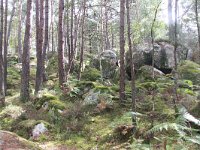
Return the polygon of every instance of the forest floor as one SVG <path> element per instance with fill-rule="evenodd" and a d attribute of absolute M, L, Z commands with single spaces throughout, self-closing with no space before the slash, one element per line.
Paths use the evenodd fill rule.
<path fill-rule="evenodd" d="M 21 102 L 19 98 L 20 80 L 20 71 L 17 65 L 19 64 L 10 65 L 8 69 L 8 89 L 6 99 L 6 107 L 0 108 L 0 131 L 10 131 L 8 135 L 3 138 L 0 133 L 0 145 L 3 140 L 7 143 L 11 142 L 11 135 L 26 141 L 26 147 L 28 144 L 28 149 L 59 150 L 72 150 L 81 149 L 85 150 L 96 149 L 108 150 L 139 149 L 163 149 L 167 147 L 170 149 L 182 149 L 186 147 L 194 150 L 199 148 L 197 144 L 181 140 L 181 135 L 179 135 L 179 130 L 180 124 L 176 125 L 175 111 L 173 105 L 173 90 L 174 82 L 171 75 L 158 75 L 155 80 L 152 80 L 147 69 L 147 73 L 144 72 L 137 76 L 136 84 L 137 90 L 137 111 L 138 115 L 137 122 L 138 128 L 134 136 L 132 133 L 132 118 L 131 109 L 132 105 L 131 100 L 131 82 L 126 80 L 126 99 L 121 106 L 119 103 L 119 89 L 118 84 L 114 83 L 108 86 L 107 83 L 98 80 L 99 76 L 96 70 L 86 70 L 86 76 L 83 72 L 83 81 L 76 81 L 76 75 L 70 77 L 68 84 L 61 90 L 58 85 L 58 78 L 54 67 L 55 61 L 53 60 L 48 73 L 49 79 L 45 84 L 38 98 L 33 96 L 34 91 L 35 71 L 34 67 L 31 68 L 31 97 L 30 101 L 25 103 Z M 198 86 L 189 78 L 185 77 L 179 81 L 179 99 L 178 104 L 183 104 L 191 113 L 198 103 Z M 35 125 L 42 123 L 47 127 L 48 131 L 36 138 L 33 138 L 32 131 Z M 15 149 L 23 143 L 13 142 L 11 143 L 17 145 L 6 145 L 7 149 L 2 150 L 10 150 Z M 194 76 L 200 77 L 200 70 L 197 76 L 199 66 L 196 63 L 194 67 L 190 67 L 189 70 L 196 68 Z M 188 128 L 185 127 L 180 133 L 189 136 L 191 131 L 185 132 Z M 151 131 L 152 126 L 160 126 L 156 131 Z M 199 113 L 195 110 L 194 116 L 199 118 Z M 155 133 L 153 139 L 149 134 L 150 131 Z M 198 137 L 200 134 L 193 133 L 192 135 Z M 32 60 L 32 66 L 35 66 L 35 60 Z M 186 62 L 190 65 L 194 65 L 192 62 Z M 193 79 L 193 72 L 189 75 Z M 13 59 L 10 63 L 16 63 Z M 45 104 L 49 105 L 45 109 Z M 178 128 L 178 134 L 176 131 Z M 195 141 L 193 136 L 193 141 Z"/>

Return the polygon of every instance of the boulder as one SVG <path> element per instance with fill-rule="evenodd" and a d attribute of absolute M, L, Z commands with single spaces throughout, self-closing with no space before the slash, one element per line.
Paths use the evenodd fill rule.
<path fill-rule="evenodd" d="M 32 131 L 32 133 L 33 139 L 37 139 L 41 134 L 43 134 L 49 130 L 45 127 L 44 123 L 39 123 L 41 124 L 37 124 Z"/>
<path fill-rule="evenodd" d="M 112 79 L 115 75 L 116 70 L 117 66 L 117 62 L 118 62 L 116 53 L 114 51 L 110 50 L 105 50 L 105 51 L 100 53 L 96 59 L 95 57 L 92 61 L 92 66 L 99 70 L 101 70 L 102 76 L 105 79 Z"/>
<path fill-rule="evenodd" d="M 175 64 L 174 57 L 174 45 L 168 41 L 164 40 L 159 40 L 154 43 L 154 61 L 155 65 L 154 67 L 160 70 L 164 73 L 166 74 L 171 73 L 172 69 L 173 68 Z M 152 49 L 150 45 L 146 44 L 145 46 L 138 46 L 137 50 L 135 51 L 133 55 L 133 59 L 136 71 L 137 70 L 142 66 L 145 65 L 152 65 Z M 188 56 L 189 49 L 188 49 L 182 45 L 179 44 L 177 50 L 177 61 L 179 62 L 182 60 L 186 60 Z M 126 54 L 126 71 L 128 71 L 130 75 L 130 55 L 128 51 Z"/>
<path fill-rule="evenodd" d="M 11 132 L 0 130 L 0 149 L 5 150 L 28 150 L 32 149 L 33 150 L 35 149 L 40 150 L 41 148 L 35 143 L 27 140 L 21 137 L 20 137 L 16 134 Z"/>
<path fill-rule="evenodd" d="M 165 74 L 163 72 L 157 69 L 152 67 L 153 66 L 144 65 L 146 66 L 142 66 L 138 71 L 136 75 L 137 75 L 137 77 L 145 79 L 152 79 L 153 78 L 152 71 L 153 69 L 154 73 L 154 78 L 158 78 L 163 76 Z"/>

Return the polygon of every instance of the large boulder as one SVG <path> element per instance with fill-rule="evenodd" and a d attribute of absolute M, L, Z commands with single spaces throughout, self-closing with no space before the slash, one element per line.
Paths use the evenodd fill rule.
<path fill-rule="evenodd" d="M 175 64 L 174 57 L 174 45 L 169 42 L 170 41 L 163 40 L 159 40 L 154 43 L 154 59 L 155 67 L 165 73 L 170 73 Z M 142 46 L 138 46 L 137 50 L 135 51 L 133 55 L 133 59 L 136 71 L 137 70 L 142 66 L 145 65 L 151 65 L 152 63 L 152 50 L 151 45 L 145 44 L 147 45 Z M 179 62 L 182 60 L 186 60 L 188 55 L 189 50 L 185 47 L 184 46 L 179 44 L 177 48 L 177 61 Z M 130 71 L 130 56 L 129 52 L 127 52 L 126 57 L 126 65 L 127 65 L 126 69 L 129 73 Z"/>
<path fill-rule="evenodd" d="M 102 52 L 98 55 L 98 57 L 93 59 L 92 66 L 93 66 L 97 69 L 102 71 L 102 77 L 106 79 L 112 79 L 115 75 L 117 67 L 117 56 L 115 52 L 111 50 L 106 50 Z"/>

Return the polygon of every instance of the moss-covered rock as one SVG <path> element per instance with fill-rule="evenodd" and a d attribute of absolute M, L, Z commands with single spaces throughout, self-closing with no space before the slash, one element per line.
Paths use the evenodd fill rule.
<path fill-rule="evenodd" d="M 138 78 L 142 80 L 148 80 L 149 78 L 149 80 L 153 79 L 152 71 L 154 71 L 154 77 L 155 79 L 160 77 L 164 76 L 164 73 L 159 70 L 155 68 L 152 68 L 152 66 L 144 65 L 146 66 L 142 66 L 138 71 L 136 75 L 137 77 Z"/>
<path fill-rule="evenodd" d="M 82 74 L 82 79 L 88 81 L 95 81 L 100 79 L 101 78 L 101 74 L 100 71 L 95 68 L 86 68 Z"/>
<path fill-rule="evenodd" d="M 190 80 L 194 83 L 193 84 L 197 85 L 200 84 L 200 65 L 194 62 L 187 60 L 182 62 L 181 62 L 178 67 L 178 71 L 180 79 L 189 80 Z"/>

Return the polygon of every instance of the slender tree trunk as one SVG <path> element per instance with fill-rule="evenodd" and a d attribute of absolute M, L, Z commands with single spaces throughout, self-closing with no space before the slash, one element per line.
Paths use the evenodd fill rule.
<path fill-rule="evenodd" d="M 81 46 L 80 57 L 79 70 L 78 75 L 78 79 L 79 81 L 81 77 L 82 65 L 83 67 L 83 62 L 84 56 L 83 58 L 84 52 L 84 34 L 85 20 L 86 6 L 86 0 L 84 0 L 83 9 L 82 22 L 81 37 Z"/>
<path fill-rule="evenodd" d="M 74 43 L 75 36 L 74 38 L 75 35 L 74 30 L 74 5 L 75 7 L 74 2 L 74 0 L 72 0 L 71 3 L 71 28 L 70 32 L 71 38 L 70 50 L 71 48 L 70 53 L 70 55 L 67 69 L 66 74 L 66 81 L 68 81 L 68 77 L 72 66 L 73 64 L 74 54 L 75 50 L 74 52 L 75 44 L 74 46 L 75 41 Z"/>
<path fill-rule="evenodd" d="M 104 5 L 105 9 L 104 14 L 105 12 L 104 16 L 105 14 L 105 20 L 104 18 L 105 22 L 105 38 L 106 44 L 105 42 L 106 48 L 108 51 L 110 48 L 110 42 L 109 37 L 108 24 L 108 13 L 107 4 L 107 0 L 104 0 Z"/>
<path fill-rule="evenodd" d="M 174 41 L 174 27 L 172 15 L 172 0 L 168 0 L 168 21 L 169 35 L 169 39 L 170 41 Z"/>
<path fill-rule="evenodd" d="M 32 0 L 27 0 L 27 5 L 26 24 L 25 31 L 24 42 L 23 49 L 22 62 L 22 66 L 21 83 L 21 89 L 20 96 L 22 101 L 29 101 L 30 96 L 29 89 L 30 72 L 30 35 L 31 21 L 30 17 L 31 17 Z"/>
<path fill-rule="evenodd" d="M 59 17 L 58 32 L 58 65 L 59 71 L 58 69 L 59 75 L 59 83 L 61 87 L 65 81 L 65 76 L 64 61 L 63 45 L 63 14 L 64 6 L 64 2 L 63 0 L 59 0 Z"/>
<path fill-rule="evenodd" d="M 9 24 L 8 29 L 7 42 L 8 47 L 9 46 L 10 32 L 11 34 L 12 26 L 13 18 L 15 14 L 16 6 L 16 1 L 13 2 L 13 7 L 11 12 Z"/>
<path fill-rule="evenodd" d="M 52 49 L 53 53 L 55 51 L 54 48 L 55 50 L 54 45 L 54 25 L 53 21 L 54 23 L 53 14 L 53 0 L 51 0 L 51 37 L 52 35 L 51 39 Z"/>
<path fill-rule="evenodd" d="M 69 11 L 67 8 L 66 12 L 66 16 L 67 20 L 66 25 L 66 32 L 67 36 L 66 34 L 67 38 L 66 36 L 67 40 L 67 46 L 68 60 L 68 64 L 70 62 L 71 54 L 70 40 L 70 39 L 69 35 L 70 37 L 69 30 Z M 69 0 L 67 0 L 67 5 L 69 8 Z"/>
<path fill-rule="evenodd" d="M 7 21 L 8 7 L 8 0 L 5 0 L 5 14 L 4 21 L 5 19 L 4 28 L 4 90 L 6 95 L 7 85 L 7 52 L 8 54 L 7 49 L 7 45 L 8 47 L 7 42 Z"/>
<path fill-rule="evenodd" d="M 4 11 L 3 0 L 1 0 L 1 21 L 0 36 L 0 106 L 3 105 L 5 105 L 5 96 L 4 81 L 4 68 L 3 53 L 3 19 Z"/>
<path fill-rule="evenodd" d="M 200 29 L 199 22 L 198 9 L 198 0 L 195 0 L 195 16 L 197 28 L 198 36 L 198 42 L 199 56 L 199 63 L 200 61 Z"/>
<path fill-rule="evenodd" d="M 44 19 L 44 0 L 40 0 L 40 5 L 38 8 L 37 4 L 38 6 L 38 0 L 36 0 L 36 8 L 37 6 L 36 15 L 37 17 L 36 18 L 36 27 L 37 25 L 36 34 L 37 32 L 36 38 L 37 38 L 36 40 L 38 44 L 36 45 L 37 49 L 37 64 L 36 77 L 35 90 L 35 94 L 36 96 L 41 89 L 42 85 L 43 69 L 43 35 Z M 37 16 L 37 15 L 39 14 L 39 16 Z M 39 12 L 37 11 L 40 10 Z"/>
<path fill-rule="evenodd" d="M 46 81 L 47 80 L 46 76 L 45 67 L 45 63 L 47 59 L 46 57 L 47 53 L 47 50 L 49 42 L 49 38 L 48 31 L 49 33 L 48 29 L 49 17 L 48 18 L 49 10 L 49 5 L 48 0 L 45 0 L 45 31 L 44 35 L 45 33 L 44 37 L 45 35 L 44 40 L 43 53 L 43 57 L 42 62 L 43 60 L 43 64 L 42 68 L 43 66 L 42 72 L 43 70 L 43 81 Z"/>
<path fill-rule="evenodd" d="M 120 96 L 119 94 L 120 98 L 120 102 L 122 105 L 122 103 L 125 99 L 125 66 L 124 62 L 126 61 L 124 61 L 125 51 L 125 45 L 124 30 L 124 24 L 125 20 L 124 22 L 125 10 L 125 0 L 120 0 L 120 94 L 119 92 Z"/>
<path fill-rule="evenodd" d="M 18 16 L 19 14 L 18 21 L 18 62 L 21 63 L 22 61 L 22 34 L 21 36 L 22 28 L 22 0 L 19 0 L 19 5 Z"/>
<path fill-rule="evenodd" d="M 174 44 L 175 42 L 174 47 L 174 60 L 175 64 L 173 72 L 174 80 L 174 93 L 173 100 L 175 112 L 177 112 L 177 108 L 176 103 L 178 100 L 178 95 L 177 91 L 178 87 L 178 80 L 177 65 L 177 48 L 178 44 L 177 39 L 177 22 L 178 16 L 177 18 L 178 6 L 178 0 L 175 0 L 175 27 L 174 32 L 175 30 L 174 35 Z"/>
<path fill-rule="evenodd" d="M 131 61 L 131 81 L 132 97 L 132 111 L 135 112 L 136 112 L 136 96 L 135 81 L 134 63 L 133 62 L 133 50 L 131 36 L 131 29 L 130 14 L 130 10 L 129 6 L 130 4 L 130 0 L 126 0 L 127 17 L 127 24 L 128 28 L 127 32 L 128 38 L 128 44 L 129 50 Z M 136 118 L 134 117 L 133 116 L 132 121 L 133 124 L 136 128 Z"/>

